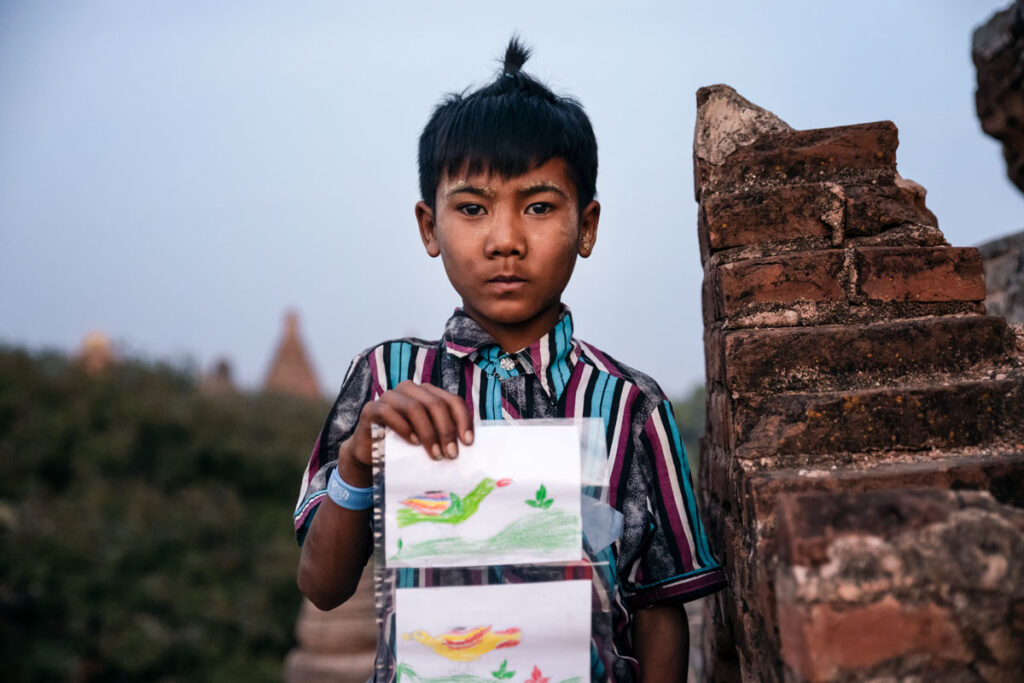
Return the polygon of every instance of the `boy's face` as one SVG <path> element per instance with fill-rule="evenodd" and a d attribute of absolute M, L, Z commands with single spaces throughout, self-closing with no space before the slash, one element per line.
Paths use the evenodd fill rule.
<path fill-rule="evenodd" d="M 434 211 L 424 201 L 417 204 L 416 213 L 423 242 L 430 257 L 441 256 L 448 278 L 462 299 L 463 309 L 500 343 L 506 351 L 517 351 L 541 337 L 557 322 L 561 295 L 568 283 L 578 256 L 588 257 L 593 248 L 601 208 L 595 200 L 580 212 L 575 188 L 565 161 L 556 157 L 518 177 L 507 179 L 486 172 L 473 175 L 464 173 L 443 177 L 437 189 Z"/>

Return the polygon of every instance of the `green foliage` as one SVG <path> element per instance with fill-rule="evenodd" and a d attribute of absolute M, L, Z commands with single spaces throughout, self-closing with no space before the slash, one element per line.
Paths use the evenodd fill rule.
<path fill-rule="evenodd" d="M 497 670 L 493 671 L 492 675 L 495 679 L 502 680 L 508 679 L 514 677 L 516 672 L 508 670 L 507 665 L 508 663 L 506 658 Z"/>
<path fill-rule="evenodd" d="M 322 403 L 266 395 L 202 396 L 188 373 L 166 366 L 125 361 L 93 377 L 62 357 L 0 348 L 0 661 L 4 661 L 4 681 L 280 681 L 283 656 L 293 645 L 293 628 L 300 601 L 294 578 L 298 553 L 290 523 L 300 472 L 328 407 Z"/>
<path fill-rule="evenodd" d="M 525 500 L 526 504 L 532 507 L 542 509 L 546 509 L 550 508 L 553 502 L 553 499 L 547 497 L 547 494 L 545 485 L 541 484 L 535 494 L 535 499 L 529 499 Z"/>
<path fill-rule="evenodd" d="M 692 476 L 696 481 L 698 468 L 699 452 L 699 441 L 705 430 L 705 415 L 706 393 L 703 385 L 696 385 L 685 399 L 673 402 L 673 410 L 691 469 Z"/>

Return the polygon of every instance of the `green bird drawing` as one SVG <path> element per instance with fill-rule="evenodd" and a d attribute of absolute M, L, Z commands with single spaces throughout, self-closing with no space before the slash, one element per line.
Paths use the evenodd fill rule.
<path fill-rule="evenodd" d="M 485 478 L 475 488 L 463 497 L 451 492 L 437 491 L 430 491 L 399 501 L 404 507 L 398 510 L 396 515 L 398 527 L 403 527 L 421 522 L 440 523 L 456 525 L 464 521 L 476 513 L 482 501 L 497 488 L 504 487 L 513 482 L 510 478 L 497 480 Z"/>

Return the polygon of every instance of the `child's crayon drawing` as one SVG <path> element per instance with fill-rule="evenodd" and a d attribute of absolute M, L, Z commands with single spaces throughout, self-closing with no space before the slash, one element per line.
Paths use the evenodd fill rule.
<path fill-rule="evenodd" d="M 591 580 L 568 580 L 551 582 L 415 588 L 398 588 L 395 592 L 395 657 L 398 680 L 404 683 L 439 683 L 444 680 L 459 683 L 576 683 L 589 680 L 591 642 Z"/>
<path fill-rule="evenodd" d="M 463 498 L 453 492 L 430 491 L 399 501 L 404 507 L 396 512 L 398 526 L 403 527 L 422 522 L 451 524 L 456 525 L 468 519 L 476 513 L 484 499 L 496 489 L 508 486 L 512 479 L 501 479 L 496 481 L 490 478 L 484 478 L 468 493 Z"/>
<path fill-rule="evenodd" d="M 522 637 L 521 629 L 513 627 L 500 630 L 495 630 L 489 625 L 470 628 L 457 627 L 434 636 L 422 629 L 401 635 L 404 640 L 412 640 L 429 648 L 436 654 L 453 661 L 475 661 L 483 655 L 495 650 L 519 645 Z"/>
<path fill-rule="evenodd" d="M 455 673 L 432 677 L 420 677 L 408 664 L 400 663 L 396 671 L 396 683 L 497 683 L 504 679 L 493 676 L 489 677 L 473 674 L 465 674 Z M 558 681 L 558 683 L 581 683 L 582 679 L 578 675 Z"/>
<path fill-rule="evenodd" d="M 531 676 L 524 683 L 550 683 L 550 678 L 542 675 L 541 671 L 538 666 L 534 665 Z"/>
<path fill-rule="evenodd" d="M 547 489 L 542 483 L 535 493 L 534 498 L 525 500 L 525 502 L 528 506 L 536 508 L 545 509 L 550 508 L 554 501 L 547 496 Z"/>
<path fill-rule="evenodd" d="M 543 560 L 567 546 L 579 542 L 580 519 L 559 509 L 530 512 L 515 520 L 491 536 L 478 540 L 467 539 L 457 536 L 430 539 L 418 542 L 406 542 L 403 538 L 398 540 L 396 552 L 387 559 L 389 563 L 410 563 L 422 559 L 428 565 L 431 558 L 442 558 L 449 564 L 458 564 L 460 560 L 465 564 L 480 563 L 474 558 L 489 557 L 499 557 L 512 553 L 528 553 L 537 561 Z"/>
<path fill-rule="evenodd" d="M 493 677 L 498 680 L 503 680 L 513 678 L 516 672 L 513 670 L 509 670 L 507 658 L 502 663 L 497 670 L 491 672 Z"/>
<path fill-rule="evenodd" d="M 580 560 L 582 554 L 581 473 L 580 430 L 573 424 L 526 425 L 519 423 L 508 426 L 477 426 L 472 446 L 463 446 L 457 459 L 434 461 L 426 456 L 421 446 L 413 446 L 391 432 L 386 435 L 384 447 L 384 556 L 387 567 L 425 567 L 470 566 Z"/>

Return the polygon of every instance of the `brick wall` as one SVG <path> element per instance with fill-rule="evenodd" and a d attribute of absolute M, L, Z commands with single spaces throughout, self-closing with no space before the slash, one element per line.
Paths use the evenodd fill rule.
<path fill-rule="evenodd" d="M 702 494 L 707 520 L 730 579 L 730 588 L 707 603 L 705 642 L 706 679 L 725 681 L 847 681 L 922 676 L 927 680 L 998 680 L 1024 669 L 1024 581 L 1024 526 L 1017 506 L 1024 506 L 1024 343 L 1002 318 L 986 315 L 984 274 L 978 250 L 949 246 L 925 203 L 925 189 L 896 173 L 897 129 L 890 121 L 799 132 L 723 85 L 700 89 L 694 155 L 700 245 L 705 274 L 703 296 L 708 409 L 701 461 Z M 980 594 L 1003 606 L 972 617 L 962 602 L 981 605 Z M 919 560 L 928 556 L 964 565 L 931 572 Z"/>
<path fill-rule="evenodd" d="M 1024 0 L 1017 0 L 1012 5 L 997 13 L 974 31 L 972 42 L 972 55 L 977 74 L 976 109 L 984 131 L 1002 143 L 1008 177 L 1024 192 L 1024 69 Z"/>
<path fill-rule="evenodd" d="M 983 260 L 986 280 L 986 307 L 989 314 L 1006 317 L 1008 321 L 1024 325 L 1024 231 L 987 242 L 978 247 Z"/>

